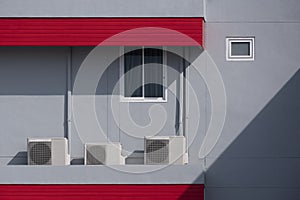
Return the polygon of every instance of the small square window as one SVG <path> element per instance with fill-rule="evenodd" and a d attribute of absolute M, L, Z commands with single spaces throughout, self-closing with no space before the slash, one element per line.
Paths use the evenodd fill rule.
<path fill-rule="evenodd" d="M 236 38 L 226 38 L 226 60 L 229 61 L 253 61 L 254 59 L 254 37 L 248 37 L 242 38 L 244 37 L 240 37 Z"/>

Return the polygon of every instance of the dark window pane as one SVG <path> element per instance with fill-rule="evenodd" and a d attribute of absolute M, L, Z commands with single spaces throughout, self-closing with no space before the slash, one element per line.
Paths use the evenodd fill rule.
<path fill-rule="evenodd" d="M 163 97 L 163 85 L 159 84 L 147 84 L 143 87 L 145 87 L 145 97 Z"/>
<path fill-rule="evenodd" d="M 127 97 L 143 97 L 142 90 L 142 49 L 136 49 L 138 50 L 131 51 L 125 54 L 124 59 L 124 96 Z"/>
<path fill-rule="evenodd" d="M 145 83 L 144 87 L 145 97 L 163 97 L 163 51 L 160 49 L 149 48 L 145 48 L 144 51 L 144 63 L 145 61 L 144 70 L 144 83 Z"/>
<path fill-rule="evenodd" d="M 145 48 L 144 51 L 144 56 L 145 56 L 144 60 L 145 64 L 150 63 L 155 63 L 162 64 L 163 60 L 163 51 L 161 49 L 151 48 Z"/>
<path fill-rule="evenodd" d="M 231 45 L 231 55 L 234 56 L 244 56 L 242 55 L 250 56 L 250 42 L 232 42 Z"/>

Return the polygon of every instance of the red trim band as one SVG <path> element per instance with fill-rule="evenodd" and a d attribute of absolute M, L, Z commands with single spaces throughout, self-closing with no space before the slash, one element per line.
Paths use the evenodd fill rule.
<path fill-rule="evenodd" d="M 177 199 L 184 200 L 204 200 L 204 185 L 200 184 L 161 184 L 157 185 L 153 184 L 145 185 L 116 184 L 112 185 L 108 184 L 99 185 L 101 184 L 93 185 L 80 185 L 77 184 L 73 185 L 0 185 L 0 200 L 34 200 L 39 199 L 48 200 L 52 199 L 69 200 L 83 200 L 81 199 L 90 200 L 130 200 L 134 199 L 153 200 L 173 200 Z"/>
<path fill-rule="evenodd" d="M 131 31 L 121 37 L 115 39 L 105 45 L 116 46 L 130 46 L 134 45 L 141 46 L 157 45 L 164 46 L 189 46 L 202 45 L 203 27 L 203 18 L 29 18 L 2 18 L 0 21 L 0 46 L 95 46 L 113 36 L 122 32 L 138 28 L 138 31 Z M 188 36 L 183 38 L 181 34 Z"/>

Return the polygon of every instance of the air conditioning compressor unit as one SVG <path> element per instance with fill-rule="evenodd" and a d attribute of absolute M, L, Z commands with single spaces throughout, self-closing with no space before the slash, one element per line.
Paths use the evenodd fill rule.
<path fill-rule="evenodd" d="M 85 153 L 84 164 L 87 165 L 124 165 L 125 163 L 125 159 L 126 158 L 121 155 L 122 147 L 120 143 L 86 143 L 85 146 Z"/>
<path fill-rule="evenodd" d="M 70 163 L 70 156 L 68 153 L 68 140 L 65 138 L 28 138 L 27 141 L 27 149 L 28 165 L 69 165 Z"/>
<path fill-rule="evenodd" d="M 145 137 L 144 144 L 144 164 L 149 165 L 167 165 L 171 164 L 180 165 L 187 164 L 188 160 L 188 157 L 186 147 L 186 141 L 184 136 L 153 136 L 149 137 Z"/>

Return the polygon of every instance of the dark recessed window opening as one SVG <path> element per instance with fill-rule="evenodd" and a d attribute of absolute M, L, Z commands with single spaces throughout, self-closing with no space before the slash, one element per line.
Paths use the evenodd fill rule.
<path fill-rule="evenodd" d="M 123 64 L 123 80 L 123 94 L 124 98 L 135 100 L 140 99 L 165 100 L 165 89 L 164 84 L 165 80 L 164 57 L 164 53 L 162 48 L 148 47 L 143 47 L 138 49 L 133 47 L 125 47 L 125 52 Z"/>
<path fill-rule="evenodd" d="M 234 56 L 238 56 L 243 55 L 250 56 L 250 42 L 232 42 L 231 45 L 231 55 Z"/>

